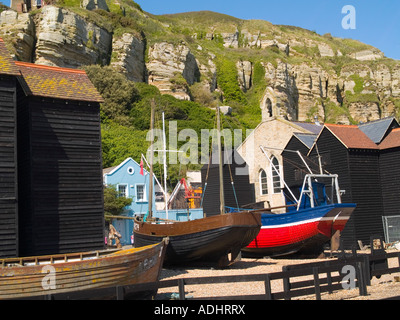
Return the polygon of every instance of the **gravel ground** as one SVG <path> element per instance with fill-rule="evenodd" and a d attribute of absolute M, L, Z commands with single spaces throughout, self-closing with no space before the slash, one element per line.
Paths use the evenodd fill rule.
<path fill-rule="evenodd" d="M 282 267 L 286 265 L 300 264 L 312 262 L 323 261 L 323 259 L 276 259 L 266 258 L 258 259 L 242 258 L 242 260 L 237 262 L 227 269 L 199 268 L 171 269 L 162 269 L 161 280 L 173 279 L 233 275 L 256 274 L 279 272 L 282 271 Z M 322 300 L 377 300 L 400 296 L 400 283 L 398 280 L 399 273 L 388 275 L 382 275 L 380 279 L 374 277 L 371 281 L 371 286 L 367 286 L 368 296 L 359 296 L 359 292 L 358 288 L 351 290 L 340 290 L 330 294 L 326 293 L 322 293 Z M 185 289 L 187 298 L 214 297 L 261 294 L 265 293 L 264 282 L 241 282 L 239 283 L 192 285 L 185 285 Z M 160 288 L 155 300 L 168 300 L 175 296 L 178 291 L 178 287 Z M 283 291 L 283 287 L 282 280 L 271 280 L 272 292 L 279 292 Z M 389 267 L 399 267 L 397 258 L 391 258 L 389 261 Z M 316 297 L 313 295 L 294 298 L 292 300 L 312 300 Z M 307 279 L 307 277 L 302 277 L 301 281 Z M 308 279 L 312 279 L 311 275 Z"/>

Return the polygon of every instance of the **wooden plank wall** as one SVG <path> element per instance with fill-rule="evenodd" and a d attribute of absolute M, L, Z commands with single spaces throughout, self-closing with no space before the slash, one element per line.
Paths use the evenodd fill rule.
<path fill-rule="evenodd" d="M 288 186 L 290 187 L 302 185 L 304 178 L 305 174 L 309 173 L 298 154 L 293 152 L 287 151 L 282 152 L 283 163 L 284 179 Z M 284 150 L 298 150 L 306 159 L 309 149 L 303 143 L 299 141 L 296 137 L 292 136 Z M 311 169 L 315 169 L 314 165 Z"/>
<path fill-rule="evenodd" d="M 246 165 L 243 159 L 239 159 L 239 155 L 235 151 L 234 160 L 231 164 L 225 164 L 223 167 L 223 180 L 224 188 L 225 206 L 233 207 L 237 208 L 237 203 L 241 206 L 255 202 L 254 201 L 254 188 L 249 181 L 248 169 L 245 169 Z M 204 213 L 208 216 L 219 214 L 220 210 L 219 171 L 219 167 L 216 163 L 209 166 L 208 180 L 206 178 L 208 165 L 204 165 L 201 171 L 202 177 L 202 188 L 204 193 L 203 206 Z M 207 181 L 207 186 L 205 191 L 205 183 Z M 231 181 L 233 180 L 233 187 Z M 237 163 L 235 159 L 238 159 Z M 232 180 L 231 179 L 231 173 L 232 175 Z"/>
<path fill-rule="evenodd" d="M 349 169 L 349 156 L 347 148 L 327 129 L 325 128 L 321 133 L 317 143 L 319 153 L 323 158 L 322 165 L 323 163 L 323 168 L 333 174 L 339 174 L 339 185 L 341 190 L 345 190 L 345 194 L 341 197 L 343 202 L 353 202 L 352 191 L 352 181 Z M 349 220 L 345 228 L 341 234 L 341 239 L 346 247 L 350 247 L 359 239 L 356 239 L 354 218 L 358 209 L 357 207 Z M 315 163 L 317 160 L 318 155 L 314 147 L 310 155 Z"/>
<path fill-rule="evenodd" d="M 342 202 L 355 202 L 357 206 L 345 228 L 341 235 L 341 239 L 346 249 L 350 249 L 359 240 L 368 243 L 371 235 L 383 235 L 382 221 L 383 209 L 380 175 L 379 162 L 379 153 L 377 150 L 355 149 L 348 149 L 326 129 L 324 129 L 318 141 L 319 152 L 323 157 L 324 168 L 330 172 L 339 175 L 339 182 L 340 188 L 346 192 L 342 197 Z M 316 152 L 314 148 L 312 155 L 316 157 Z"/>
<path fill-rule="evenodd" d="M 9 257 L 14 257 L 18 256 L 18 223 L 17 180 L 17 164 L 16 127 L 16 79 L 2 76 L 0 78 L 0 258 Z"/>
<path fill-rule="evenodd" d="M 380 151 L 380 162 L 381 184 L 382 191 L 384 211 L 384 216 L 396 216 L 400 215 L 399 207 L 400 193 L 400 183 L 397 177 L 399 177 L 400 173 L 399 157 L 400 155 L 400 148 L 394 148 Z"/>
<path fill-rule="evenodd" d="M 24 244 L 24 255 L 73 252 L 85 250 L 95 250 L 104 248 L 104 221 L 101 146 L 100 120 L 99 115 L 99 105 L 58 100 L 41 99 L 29 97 L 29 116 L 30 140 L 25 142 L 30 151 L 22 162 L 24 167 L 21 171 L 30 176 L 30 187 L 23 190 L 23 196 L 29 204 L 21 214 L 28 223 L 23 230 Z M 27 177 L 21 176 L 20 183 Z"/>
<path fill-rule="evenodd" d="M 349 169 L 351 174 L 352 184 L 352 201 L 358 204 L 354 212 L 355 234 L 356 240 L 360 240 L 364 243 L 370 243 L 370 235 L 377 235 L 384 236 L 382 221 L 383 211 L 383 207 L 381 186 L 379 164 L 379 151 L 375 150 L 350 150 L 349 157 Z"/>

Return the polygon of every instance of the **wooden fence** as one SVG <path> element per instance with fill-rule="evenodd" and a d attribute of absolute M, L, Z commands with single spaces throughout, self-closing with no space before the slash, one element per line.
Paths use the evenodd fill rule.
<path fill-rule="evenodd" d="M 314 295 L 317 300 L 321 300 L 321 293 L 326 292 L 332 293 L 353 286 L 350 283 L 343 285 L 343 280 L 354 280 L 354 285 L 359 291 L 360 295 L 365 296 L 368 294 L 367 287 L 370 283 L 370 279 L 375 276 L 400 272 L 400 253 L 395 252 L 376 255 L 360 255 L 325 261 L 287 266 L 283 267 L 283 271 L 265 274 L 241 275 L 234 275 L 213 277 L 191 278 L 181 278 L 173 280 L 161 280 L 157 288 L 178 287 L 179 291 L 179 299 L 185 300 L 185 285 L 191 285 L 246 282 L 255 282 L 260 281 L 264 283 L 265 290 L 265 294 L 193 298 L 197 300 L 268 300 L 289 299 L 302 296 L 310 295 Z M 274 280 L 281 280 L 283 284 L 283 291 L 279 292 L 272 292 L 271 283 Z M 388 268 L 388 259 L 395 257 L 398 259 L 398 267 Z M 349 266 L 354 267 L 346 270 L 354 270 L 355 279 L 351 279 L 351 275 L 345 272 L 343 268 Z M 304 276 L 312 276 L 312 280 L 305 280 L 295 281 L 292 279 Z"/>
<path fill-rule="evenodd" d="M 214 284 L 246 282 L 264 282 L 265 294 L 210 297 L 193 298 L 193 300 L 269 300 L 288 299 L 309 295 L 315 295 L 315 299 L 320 300 L 323 292 L 332 293 L 339 290 L 343 290 L 347 287 L 353 288 L 357 287 L 361 296 L 367 296 L 371 277 L 400 272 L 400 252 L 387 253 L 383 251 L 369 254 L 353 254 L 349 256 L 343 255 L 337 259 L 325 260 L 325 261 L 285 266 L 281 272 L 247 275 L 233 275 L 213 277 L 189 278 L 182 278 L 170 280 L 162 280 L 158 282 L 135 285 L 114 287 L 60 294 L 32 297 L 31 299 L 61 300 L 76 299 L 92 299 L 100 295 L 107 295 L 112 299 L 123 300 L 133 293 L 138 292 L 156 290 L 162 288 L 174 287 L 178 289 L 180 300 L 185 300 L 185 286 L 191 285 Z M 283 291 L 273 292 L 270 285 L 273 280 L 283 281 Z M 389 268 L 388 259 L 398 258 L 398 267 Z M 308 280 L 293 281 L 304 276 L 308 276 Z M 346 284 L 346 279 L 354 282 Z M 354 271 L 353 277 L 348 271 Z"/>

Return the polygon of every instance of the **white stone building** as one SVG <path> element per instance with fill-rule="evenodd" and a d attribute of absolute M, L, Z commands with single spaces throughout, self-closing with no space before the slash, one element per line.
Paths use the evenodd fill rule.
<path fill-rule="evenodd" d="M 279 116 L 272 116 L 270 108 L 269 111 L 266 107 L 263 111 L 262 121 L 237 149 L 238 152 L 248 164 L 250 184 L 254 184 L 256 202 L 264 202 L 264 207 L 277 207 L 285 205 L 285 200 L 282 191 L 284 186 L 283 177 L 283 162 L 281 154 L 294 133 L 309 133 L 318 134 L 323 126 L 318 123 L 311 123 L 291 121 L 286 120 Z M 266 154 L 261 150 L 260 146 L 264 147 Z"/>

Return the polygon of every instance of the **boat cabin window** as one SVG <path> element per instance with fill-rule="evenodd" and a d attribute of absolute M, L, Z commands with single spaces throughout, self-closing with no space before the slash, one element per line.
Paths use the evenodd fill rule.
<path fill-rule="evenodd" d="M 261 169 L 259 173 L 259 175 L 260 191 L 261 195 L 265 195 L 268 194 L 268 184 L 267 175 L 265 171 L 266 170 Z"/>

